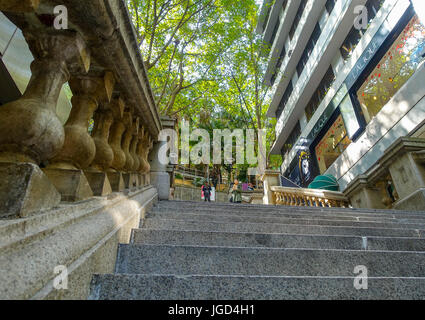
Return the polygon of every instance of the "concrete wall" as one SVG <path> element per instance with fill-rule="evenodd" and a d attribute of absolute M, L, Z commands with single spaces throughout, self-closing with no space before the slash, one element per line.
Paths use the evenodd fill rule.
<path fill-rule="evenodd" d="M 0 221 L 0 299 L 87 299 L 91 278 L 94 273 L 110 273 L 114 272 L 118 243 L 129 243 L 131 230 L 138 227 L 141 219 L 145 217 L 145 213 L 157 200 L 157 191 L 152 186 L 133 192 L 115 193 L 107 197 L 98 197 L 75 204 L 69 204 L 63 203 L 56 209 L 41 213 L 25 219 Z M 59 275 L 54 273 L 54 268 L 61 265 L 66 266 L 68 271 L 68 288 L 64 290 L 58 290 L 54 288 L 54 279 Z"/>

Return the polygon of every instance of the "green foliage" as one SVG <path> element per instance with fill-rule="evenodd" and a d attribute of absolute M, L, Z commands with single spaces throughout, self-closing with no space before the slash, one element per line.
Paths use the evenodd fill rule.
<path fill-rule="evenodd" d="M 200 178 L 196 177 L 195 179 L 194 177 L 193 184 L 194 186 L 199 187 L 200 187 L 205 183 L 206 179 L 202 178 Z"/>
<path fill-rule="evenodd" d="M 269 149 L 274 140 L 274 131 L 275 121 L 271 121 L 264 116 L 270 103 L 269 88 L 263 84 L 262 78 L 266 69 L 269 49 L 262 41 L 261 36 L 255 33 L 259 12 L 258 1 L 252 0 L 235 1 L 231 0 L 127 0 L 149 76 L 151 85 L 160 113 L 180 119 L 190 120 L 193 126 L 209 130 L 212 136 L 212 129 L 267 129 L 267 148 Z"/>

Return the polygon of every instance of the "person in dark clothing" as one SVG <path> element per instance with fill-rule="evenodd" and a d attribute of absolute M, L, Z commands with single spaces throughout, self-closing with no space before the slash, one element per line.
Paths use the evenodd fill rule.
<path fill-rule="evenodd" d="M 205 183 L 202 187 L 202 189 L 204 196 L 205 201 L 211 202 L 210 198 L 211 196 L 211 190 L 212 190 L 208 183 L 209 182 L 205 182 Z"/>

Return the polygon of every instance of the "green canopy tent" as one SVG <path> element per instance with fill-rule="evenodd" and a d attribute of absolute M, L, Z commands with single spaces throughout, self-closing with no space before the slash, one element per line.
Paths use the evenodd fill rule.
<path fill-rule="evenodd" d="M 316 177 L 312 183 L 307 187 L 310 189 L 316 189 L 332 191 L 339 191 L 339 185 L 335 177 L 334 177 L 330 175 L 321 175 Z"/>

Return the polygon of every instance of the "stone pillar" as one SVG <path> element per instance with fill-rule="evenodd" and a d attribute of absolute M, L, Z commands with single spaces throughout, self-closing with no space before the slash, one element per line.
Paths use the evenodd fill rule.
<path fill-rule="evenodd" d="M 280 186 L 279 175 L 280 177 L 280 171 L 270 170 L 265 170 L 264 174 L 262 175 L 261 179 L 263 183 L 264 193 L 263 200 L 263 204 L 270 205 L 275 205 L 275 199 L 271 190 L 272 185 L 273 186 Z"/>
<path fill-rule="evenodd" d="M 158 195 L 160 200 L 168 200 L 170 193 L 170 177 L 168 171 L 167 173 L 168 164 L 160 162 L 160 150 L 168 143 L 165 141 L 160 141 L 153 144 L 153 148 L 152 151 L 149 155 L 149 161 L 151 169 L 150 176 L 152 185 L 156 187 L 158 191 Z"/>
<path fill-rule="evenodd" d="M 124 190 L 125 186 L 123 178 L 121 171 L 123 170 L 126 163 L 126 156 L 121 146 L 122 138 L 127 126 L 129 126 L 132 122 L 132 118 L 130 113 L 124 112 L 122 118 L 115 118 L 111 130 L 109 139 L 109 143 L 111 147 L 114 154 L 114 158 L 111 167 L 108 172 L 108 177 L 110 181 L 111 185 L 113 191 L 118 192 Z M 124 109 L 124 105 L 122 99 L 115 99 L 113 102 L 115 111 L 116 110 Z"/>
<path fill-rule="evenodd" d="M 354 181 L 350 183 L 344 191 L 344 195 L 346 195 L 350 200 L 351 204 L 354 208 L 369 209 L 386 209 L 386 205 L 381 201 L 383 200 L 382 189 L 375 186 L 370 186 L 366 175 L 359 175 Z"/>
<path fill-rule="evenodd" d="M 150 148 L 153 151 L 149 153 L 150 175 L 147 176 L 150 177 L 152 184 L 157 188 L 160 201 L 161 200 L 168 200 L 170 196 L 171 180 L 171 174 L 173 174 L 174 166 L 170 166 L 170 163 L 164 163 L 166 159 L 159 160 L 161 156 L 159 152 L 163 146 L 167 145 L 167 141 L 159 141 L 154 144 L 151 141 Z M 171 130 L 175 130 L 175 119 L 169 117 L 161 116 L 161 122 L 163 129 Z M 173 158 L 174 156 L 170 154 L 170 158 Z"/>
<path fill-rule="evenodd" d="M 425 209 L 425 166 L 419 162 L 414 152 L 410 152 L 398 156 L 393 163 L 389 165 L 389 170 L 394 183 L 395 188 L 401 200 L 396 204 L 395 208 L 398 209 L 424 211 Z"/>
<path fill-rule="evenodd" d="M 25 92 L 22 97 L 15 101 L 2 106 L 0 110 L 0 161 L 2 165 L 0 176 L 2 183 L 0 190 L 0 216 L 17 216 L 22 217 L 39 210 L 51 208 L 60 202 L 60 196 L 52 184 L 38 166 L 54 157 L 62 148 L 65 136 L 63 127 L 55 112 L 57 102 L 62 86 L 70 79 L 70 70 L 79 70 L 88 71 L 90 64 L 90 57 L 82 39 L 77 33 L 69 31 L 52 31 L 48 33 L 33 33 L 24 31 L 24 35 L 35 59 L 31 65 L 32 76 Z"/>
<path fill-rule="evenodd" d="M 389 172 L 399 199 L 394 205 L 394 209 L 407 210 L 417 210 L 421 211 L 425 210 L 425 166 L 423 162 L 421 154 L 425 148 L 425 139 L 405 137 L 399 139 L 389 148 L 385 152 L 380 161 L 381 166 L 385 167 Z"/>
<path fill-rule="evenodd" d="M 111 192 L 109 182 L 103 173 L 91 173 L 88 171 L 86 175 L 82 170 L 87 170 L 94 159 L 96 154 L 96 147 L 93 139 L 88 132 L 89 123 L 98 107 L 100 101 L 110 100 L 114 84 L 113 77 L 109 72 L 103 77 L 99 78 L 81 75 L 73 76 L 69 82 L 71 89 L 74 94 L 71 101 L 73 106 L 68 120 L 65 126 L 65 143 L 60 153 L 51 160 L 51 164 L 44 170 L 59 191 L 62 195 L 62 199 L 66 201 L 79 201 L 87 199 L 91 197 L 95 194 L 100 195 L 105 192 Z M 96 189 L 94 194 L 91 184 Z"/>

